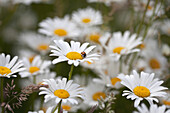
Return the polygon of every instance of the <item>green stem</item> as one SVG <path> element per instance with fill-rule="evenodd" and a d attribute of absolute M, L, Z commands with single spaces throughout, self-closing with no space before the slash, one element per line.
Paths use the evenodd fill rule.
<path fill-rule="evenodd" d="M 146 12 L 150 2 L 150 0 L 148 0 L 147 4 L 145 8 L 144 12 L 141 23 L 140 22 L 139 28 L 137 32 L 137 36 L 135 37 L 138 37 L 140 33 L 142 26 L 143 25 L 146 14 Z"/>
<path fill-rule="evenodd" d="M 72 75 L 73 71 L 74 65 L 72 64 L 69 74 L 69 79 L 67 80 L 71 80 Z"/>
<path fill-rule="evenodd" d="M 36 75 L 34 75 L 33 78 L 33 84 L 36 84 Z"/>
<path fill-rule="evenodd" d="M 1 102 L 2 104 L 4 100 L 3 93 L 3 85 L 4 79 L 5 78 L 1 77 Z M 2 108 L 2 113 L 4 113 L 4 105 Z"/>
<path fill-rule="evenodd" d="M 61 106 L 62 100 L 63 99 L 61 99 L 58 106 L 58 113 L 60 113 Z"/>
<path fill-rule="evenodd" d="M 156 7 L 158 2 L 158 0 L 156 0 L 154 7 L 154 10 L 151 17 L 150 16 L 149 22 L 146 27 L 143 37 L 142 41 L 143 40 L 144 42 L 144 38 L 145 39 L 148 32 L 148 28 L 149 28 L 152 22 L 150 21 L 152 21 L 154 16 L 155 16 Z"/>
<path fill-rule="evenodd" d="M 52 112 L 53 113 L 57 110 L 58 107 L 58 113 L 60 113 L 61 106 L 62 100 L 62 98 L 59 103 L 57 105 Z"/>

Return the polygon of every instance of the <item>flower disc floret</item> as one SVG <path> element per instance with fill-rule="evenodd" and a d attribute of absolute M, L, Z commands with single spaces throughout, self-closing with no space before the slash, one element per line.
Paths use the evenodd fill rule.
<path fill-rule="evenodd" d="M 138 96 L 138 97 L 142 97 L 142 98 L 150 96 L 150 92 L 149 89 L 143 86 L 138 86 L 133 89 L 134 94 Z"/>
<path fill-rule="evenodd" d="M 62 99 L 64 99 L 69 98 L 70 94 L 68 93 L 69 92 L 63 89 L 59 89 L 54 91 L 54 95 Z"/>

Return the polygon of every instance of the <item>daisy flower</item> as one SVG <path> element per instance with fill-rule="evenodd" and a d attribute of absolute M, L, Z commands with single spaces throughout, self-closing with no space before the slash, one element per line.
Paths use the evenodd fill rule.
<path fill-rule="evenodd" d="M 99 11 L 95 11 L 95 10 L 89 7 L 85 9 L 80 9 L 76 12 L 73 13 L 72 17 L 73 21 L 74 21 L 79 25 L 82 27 L 86 27 L 90 26 L 99 25 L 103 23 L 102 18 L 102 16 L 100 12 Z"/>
<path fill-rule="evenodd" d="M 86 35 L 86 40 L 94 44 L 99 44 L 97 45 L 105 44 L 108 39 L 111 35 L 109 32 L 104 32 L 98 28 L 94 27 L 90 28 L 89 27 L 87 31 L 88 33 Z"/>
<path fill-rule="evenodd" d="M 111 56 L 114 56 L 117 61 L 121 56 L 121 55 L 125 55 L 135 52 L 139 52 L 140 50 L 136 48 L 134 47 L 136 47 L 142 43 L 141 39 L 142 41 L 141 37 L 140 37 L 136 39 L 136 34 L 134 34 L 130 36 L 130 32 L 128 31 L 126 31 L 123 36 L 121 32 L 117 32 L 113 33 L 113 35 L 108 43 L 108 45 L 105 45 L 105 47 L 109 54 L 111 54 Z"/>
<path fill-rule="evenodd" d="M 40 56 L 35 56 L 35 57 L 31 63 L 28 58 L 23 58 L 23 62 L 26 69 L 25 71 L 19 73 L 22 78 L 27 77 L 31 77 L 37 75 L 43 74 L 48 68 L 51 64 L 51 61 L 43 60 L 45 61 L 42 60 Z"/>
<path fill-rule="evenodd" d="M 170 20 L 165 20 L 161 26 L 161 29 L 162 33 L 167 35 L 170 36 Z"/>
<path fill-rule="evenodd" d="M 42 35 L 31 32 L 29 32 L 21 34 L 20 39 L 19 41 L 23 43 L 32 49 L 39 52 L 43 54 L 47 53 L 49 50 L 49 46 L 52 40 L 49 39 L 49 38 Z"/>
<path fill-rule="evenodd" d="M 168 108 L 170 108 L 170 90 L 168 90 L 167 93 L 168 94 L 164 97 L 160 99 L 162 104 L 163 104 Z"/>
<path fill-rule="evenodd" d="M 13 75 L 19 72 L 21 72 L 25 70 L 26 69 L 22 66 L 24 65 L 22 61 L 18 60 L 18 56 L 16 56 L 11 59 L 11 56 L 10 55 L 6 55 L 3 53 L 1 54 L 0 55 L 0 77 L 5 77 L 9 78 L 11 77 L 15 77 L 18 75 Z"/>
<path fill-rule="evenodd" d="M 124 64 L 122 64 L 122 71 L 120 72 L 119 70 L 120 66 L 120 62 L 112 61 L 114 62 L 110 62 L 105 70 L 98 70 L 96 71 L 101 73 L 99 74 L 98 74 L 100 78 L 97 78 L 93 79 L 93 81 L 107 86 L 108 87 L 116 88 L 117 89 L 122 87 L 121 83 L 120 85 L 121 79 L 122 78 L 126 75 L 123 75 L 128 73 L 128 66 L 127 66 Z M 122 74 L 123 73 L 125 74 Z"/>
<path fill-rule="evenodd" d="M 86 88 L 85 89 L 85 99 L 84 103 L 90 106 L 98 105 L 98 98 L 100 101 L 101 98 L 106 99 L 106 93 L 104 92 L 105 90 L 104 89 L 104 85 L 103 84 L 93 83 L 95 82 L 90 82 Z"/>
<path fill-rule="evenodd" d="M 131 90 L 132 91 L 124 90 L 122 96 L 127 96 L 127 99 L 135 100 L 134 105 L 136 107 L 140 104 L 140 100 L 141 102 L 144 98 L 145 99 L 151 104 L 153 104 L 153 100 L 154 101 L 158 103 L 158 99 L 155 97 L 163 97 L 167 94 L 161 90 L 164 90 L 168 88 L 161 86 L 160 86 L 163 82 L 164 81 L 159 81 L 159 79 L 153 77 L 156 75 L 154 73 L 150 74 L 149 73 L 141 72 L 140 76 L 135 70 L 134 70 L 132 75 L 128 76 L 127 74 L 124 78 L 122 78 L 121 84 L 125 86 Z"/>
<path fill-rule="evenodd" d="M 55 99 L 55 102 L 58 104 L 62 99 L 62 103 L 70 102 L 72 104 L 78 104 L 77 97 L 78 99 L 78 97 L 83 99 L 84 97 L 84 93 L 83 88 L 79 87 L 81 86 L 75 83 L 73 83 L 73 80 L 71 80 L 67 81 L 67 78 L 63 78 L 61 79 L 57 79 L 56 81 L 53 79 L 44 79 L 44 81 L 49 87 L 50 88 L 41 87 L 40 90 L 41 90 L 39 94 L 40 95 L 45 94 L 45 99 L 44 101 L 46 102 L 50 100 Z"/>
<path fill-rule="evenodd" d="M 97 46 L 91 46 L 87 48 L 87 47 L 89 44 L 90 43 L 85 43 L 80 46 L 80 42 L 76 42 L 72 41 L 70 42 L 71 46 L 66 42 L 62 40 L 54 40 L 55 45 L 50 47 L 50 48 L 54 49 L 50 51 L 53 53 L 49 55 L 52 56 L 57 56 L 59 57 L 55 59 L 51 62 L 54 64 L 56 64 L 60 62 L 67 61 L 68 61 L 68 64 L 74 64 L 74 66 L 78 66 L 80 62 L 88 61 L 89 62 L 93 62 L 93 60 L 98 60 L 98 58 L 97 58 L 99 55 L 95 53 L 94 54 L 90 54 L 89 56 L 89 53 Z"/>
<path fill-rule="evenodd" d="M 158 46 L 158 42 L 157 44 L 154 40 L 150 41 L 152 40 L 149 41 L 149 39 L 146 44 L 145 42 L 144 48 L 141 54 L 142 58 L 138 60 L 137 67 L 140 69 L 141 68 L 146 72 L 150 73 L 153 72 L 157 74 L 157 78 L 159 74 L 160 76 L 162 73 L 167 71 L 167 60 L 161 53 L 161 51 L 159 47 Z M 151 45 L 152 43 L 152 47 Z"/>
<path fill-rule="evenodd" d="M 166 106 L 163 105 L 161 106 L 160 107 L 155 104 L 152 104 L 148 110 L 147 106 L 145 104 L 141 104 L 143 105 L 137 107 L 137 110 L 139 111 L 135 111 L 132 113 L 170 113 L 170 110 L 167 110 L 166 112 Z"/>
<path fill-rule="evenodd" d="M 71 21 L 70 21 L 68 16 L 65 16 L 63 19 L 56 17 L 54 19 L 48 18 L 40 23 L 40 25 L 39 23 L 40 29 L 38 30 L 39 32 L 48 36 L 54 36 L 60 39 L 63 39 L 67 37 L 72 38 L 77 37 L 79 34 L 80 33 L 76 25 L 76 24 Z"/>
<path fill-rule="evenodd" d="M 22 49 L 21 51 L 20 49 L 18 55 L 19 53 L 19 57 L 24 58 L 25 56 L 28 60 L 29 58 L 29 60 L 31 64 L 33 60 L 37 54 L 37 53 L 34 52 L 27 49 Z"/>

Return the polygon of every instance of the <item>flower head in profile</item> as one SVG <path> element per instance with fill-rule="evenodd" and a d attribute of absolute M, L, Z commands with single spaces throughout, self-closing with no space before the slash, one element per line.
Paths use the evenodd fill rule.
<path fill-rule="evenodd" d="M 26 69 L 22 66 L 24 65 L 22 61 L 18 60 L 18 56 L 15 56 L 15 57 L 11 59 L 11 56 L 10 55 L 6 55 L 3 53 L 1 54 L 0 55 L 0 77 L 5 77 L 9 78 L 12 77 L 16 77 L 15 73 L 16 75 L 16 73 L 24 71 Z"/>
<path fill-rule="evenodd" d="M 39 25 L 40 27 L 39 32 L 48 36 L 54 36 L 60 39 L 63 39 L 67 37 L 71 38 L 75 37 L 79 35 L 79 30 L 77 28 L 76 24 L 70 21 L 68 16 L 65 16 L 63 19 L 56 17 L 54 19 L 48 18 L 40 23 Z"/>
<path fill-rule="evenodd" d="M 158 106 L 155 104 L 150 105 L 150 106 L 149 110 L 145 104 L 141 104 L 143 105 L 137 107 L 137 110 L 139 111 L 135 111 L 132 113 L 170 113 L 170 110 L 166 110 L 166 106 L 165 105 L 159 106 Z"/>
<path fill-rule="evenodd" d="M 134 105 L 136 107 L 140 104 L 140 100 L 141 102 L 144 98 L 145 99 L 151 104 L 153 104 L 153 100 L 154 101 L 158 103 L 158 99 L 155 97 L 163 97 L 167 94 L 163 91 L 161 90 L 165 90 L 168 88 L 161 86 L 160 86 L 163 82 L 164 81 L 159 81 L 159 79 L 153 77 L 155 76 L 154 73 L 150 74 L 149 73 L 141 72 L 140 76 L 136 71 L 133 71 L 133 74 L 129 76 L 130 75 L 127 75 L 123 78 L 122 79 L 121 84 L 125 86 L 130 89 L 130 91 L 126 90 L 123 91 L 123 95 L 121 96 L 127 96 L 127 99 L 135 100 Z"/>
<path fill-rule="evenodd" d="M 50 79 L 44 79 L 45 85 L 46 83 L 49 87 L 50 88 L 41 87 L 40 90 L 41 90 L 39 94 L 40 95 L 45 94 L 45 102 L 46 102 L 52 99 L 55 99 L 55 102 L 58 104 L 62 99 L 62 103 L 70 102 L 72 104 L 78 104 L 78 102 L 77 98 L 81 98 L 84 99 L 84 93 L 83 88 L 79 87 L 81 86 L 75 83 L 73 83 L 73 80 L 71 80 L 67 81 L 67 78 L 63 78 L 61 79 L 56 79 L 58 80 Z"/>
<path fill-rule="evenodd" d="M 22 72 L 19 73 L 22 78 L 27 77 L 31 77 L 37 75 L 39 75 L 45 73 L 46 70 L 49 69 L 50 64 L 51 66 L 51 61 L 45 60 L 43 61 L 40 56 L 35 56 L 32 62 L 29 62 L 31 61 L 27 58 L 23 58 L 24 68 L 25 66 L 26 70 Z"/>
<path fill-rule="evenodd" d="M 72 17 L 73 21 L 74 21 L 79 25 L 82 27 L 86 27 L 90 26 L 99 25 L 103 23 L 102 18 L 102 16 L 100 12 L 99 11 L 95 11 L 95 10 L 89 7 L 85 9 L 80 9 L 76 12 L 73 13 Z"/>
<path fill-rule="evenodd" d="M 93 54 L 88 54 L 97 46 L 94 46 L 86 47 L 90 44 L 88 43 L 84 43 L 81 45 L 80 46 L 80 42 L 76 42 L 72 41 L 70 42 L 71 46 L 66 42 L 61 40 L 54 40 L 55 45 L 53 46 L 49 46 L 52 48 L 51 52 L 53 53 L 49 55 L 52 56 L 57 56 L 59 57 L 55 59 L 51 62 L 54 64 L 65 61 L 68 61 L 68 64 L 74 64 L 74 66 L 78 66 L 80 62 L 88 61 L 89 62 L 93 62 L 93 60 L 98 60 L 98 57 L 99 55 L 95 53 Z"/>
<path fill-rule="evenodd" d="M 117 32 L 113 33 L 113 35 L 108 43 L 109 44 L 105 46 L 107 51 L 108 51 L 109 54 L 111 54 L 111 56 L 115 57 L 116 61 L 117 60 L 122 56 L 120 55 L 125 55 L 135 52 L 139 52 L 140 50 L 136 48 L 134 47 L 136 47 L 143 42 L 141 41 L 142 39 L 140 37 L 138 38 L 135 37 L 138 35 L 134 34 L 130 36 L 130 32 L 128 31 L 127 31 L 123 34 L 123 36 L 121 32 Z"/>

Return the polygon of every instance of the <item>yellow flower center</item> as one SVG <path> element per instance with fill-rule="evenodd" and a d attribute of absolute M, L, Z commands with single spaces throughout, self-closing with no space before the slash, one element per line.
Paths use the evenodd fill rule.
<path fill-rule="evenodd" d="M 112 85 L 115 85 L 116 83 L 121 81 L 119 78 L 115 77 L 116 78 L 112 78 L 111 81 Z"/>
<path fill-rule="evenodd" d="M 97 101 L 99 99 L 100 100 L 102 96 L 103 99 L 107 98 L 106 97 L 105 93 L 101 92 L 96 92 L 95 95 L 94 93 L 92 97 L 94 101 Z"/>
<path fill-rule="evenodd" d="M 165 101 L 162 102 L 166 105 L 170 106 L 170 101 L 163 100 Z"/>
<path fill-rule="evenodd" d="M 99 38 L 100 40 L 100 35 L 98 34 L 93 34 L 91 35 L 90 36 L 90 40 L 96 43 L 100 44 Z"/>
<path fill-rule="evenodd" d="M 125 47 L 117 47 L 113 49 L 113 53 L 118 53 L 119 55 L 124 48 L 125 50 Z"/>
<path fill-rule="evenodd" d="M 150 67 L 153 69 L 160 69 L 160 64 L 158 60 L 154 58 L 150 60 L 149 63 Z"/>
<path fill-rule="evenodd" d="M 30 62 L 31 64 L 35 56 L 33 56 L 29 57 L 29 59 Z"/>
<path fill-rule="evenodd" d="M 38 50 L 42 51 L 43 50 L 48 50 L 49 48 L 49 46 L 45 44 L 42 44 L 38 46 Z"/>
<path fill-rule="evenodd" d="M 63 29 L 57 29 L 53 32 L 57 35 L 60 36 L 66 36 L 67 35 L 67 31 Z"/>
<path fill-rule="evenodd" d="M 133 89 L 134 94 L 138 96 L 138 97 L 142 97 L 142 98 L 150 96 L 150 92 L 149 89 L 143 86 L 138 86 Z"/>
<path fill-rule="evenodd" d="M 81 54 L 77 52 L 70 52 L 66 54 L 66 57 L 71 60 L 75 60 L 79 59 L 82 60 L 83 58 Z"/>
<path fill-rule="evenodd" d="M 30 67 L 29 70 L 29 71 L 32 75 L 33 73 L 38 71 L 41 70 L 37 67 Z"/>
<path fill-rule="evenodd" d="M 59 89 L 54 91 L 54 95 L 62 99 L 65 99 L 69 97 L 71 95 L 68 93 L 69 92 L 63 89 Z"/>
<path fill-rule="evenodd" d="M 10 69 L 6 67 L 0 66 L 0 73 L 1 75 L 5 75 L 5 76 L 9 74 L 10 72 L 11 74 L 11 70 Z"/>
<path fill-rule="evenodd" d="M 82 19 L 83 24 L 84 23 L 88 23 L 91 22 L 91 19 L 89 18 L 86 18 Z"/>
<path fill-rule="evenodd" d="M 148 8 L 148 10 L 152 10 L 152 6 L 149 5 Z"/>
<path fill-rule="evenodd" d="M 140 49 L 144 49 L 145 48 L 145 44 L 140 44 L 139 48 L 140 46 Z"/>
<path fill-rule="evenodd" d="M 72 106 L 66 105 L 62 105 L 62 108 L 66 111 L 70 111 L 71 107 Z"/>

